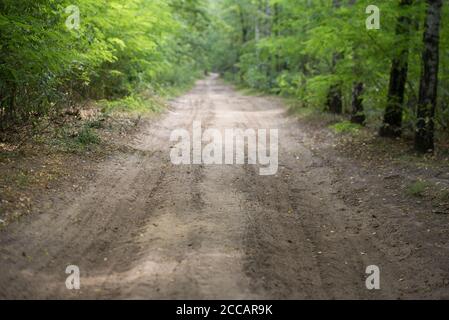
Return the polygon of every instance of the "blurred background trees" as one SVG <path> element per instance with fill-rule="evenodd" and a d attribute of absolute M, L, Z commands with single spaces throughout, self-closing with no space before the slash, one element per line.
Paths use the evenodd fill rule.
<path fill-rule="evenodd" d="M 400 137 L 404 132 L 412 136 L 425 129 L 427 133 L 434 130 L 447 137 L 449 121 L 449 27 L 445 22 L 449 20 L 449 5 L 437 5 L 443 1 L 383 0 L 374 1 L 360 0 L 221 0 L 215 5 L 214 20 L 217 26 L 212 64 L 229 79 L 256 89 L 295 97 L 300 105 L 337 113 L 346 113 L 354 123 L 362 124 L 367 122 L 379 127 L 381 136 Z M 422 77 L 433 78 L 423 70 L 438 72 L 438 81 L 434 82 L 438 90 L 433 112 L 431 107 L 419 113 L 417 107 L 432 100 L 420 98 L 420 89 L 428 80 L 421 81 Z M 365 23 L 367 18 L 366 9 L 369 5 L 376 5 L 381 10 L 379 30 L 367 30 Z M 439 71 L 425 63 L 429 60 L 430 44 L 435 45 L 432 58 L 436 60 L 435 53 L 439 51 Z M 431 27 L 433 34 L 423 38 L 426 28 L 426 22 L 435 21 L 438 14 L 441 27 L 433 23 Z M 433 150 L 432 134 L 427 134 L 426 146 L 415 148 L 420 151 Z"/>

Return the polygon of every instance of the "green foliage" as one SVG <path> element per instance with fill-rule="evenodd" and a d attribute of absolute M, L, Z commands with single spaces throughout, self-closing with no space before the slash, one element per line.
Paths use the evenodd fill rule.
<path fill-rule="evenodd" d="M 35 0 L 31 1 L 1 0 L 0 5 L 0 130 L 26 122 L 89 98 L 100 99 L 121 99 L 142 91 L 152 91 L 155 95 L 169 87 L 185 85 L 199 75 L 198 71 L 207 65 L 206 37 L 201 35 L 206 32 L 208 22 L 205 10 L 207 6 L 203 0 L 75 0 Z M 66 27 L 66 20 L 70 17 L 64 10 L 70 5 L 76 5 L 80 12 L 80 28 L 71 30 Z"/>
<path fill-rule="evenodd" d="M 374 2 L 366 0 L 349 1 L 341 0 L 339 7 L 335 7 L 335 1 L 281 0 L 221 0 L 216 2 L 211 13 L 214 17 L 214 45 L 212 49 L 213 67 L 229 79 L 250 87 L 296 98 L 300 107 L 308 106 L 324 111 L 330 87 L 337 82 L 342 87 L 344 109 L 348 114 L 352 107 L 352 87 L 355 82 L 364 82 L 363 98 L 364 112 L 369 121 L 380 122 L 386 105 L 392 60 L 404 49 L 409 49 L 409 69 L 405 97 L 404 127 L 412 132 L 416 121 L 416 109 L 420 78 L 426 1 L 414 1 L 412 6 L 400 6 L 400 0 L 379 0 Z M 438 108 L 436 117 L 438 130 L 449 131 L 449 124 L 449 29 L 449 6 L 444 2 L 441 35 L 441 52 Z M 381 9 L 381 30 L 366 30 L 366 7 L 373 4 Z M 404 15 L 409 16 L 412 22 L 409 39 L 397 34 L 397 18 Z"/>
<path fill-rule="evenodd" d="M 330 89 L 336 85 L 341 89 L 344 112 L 349 113 L 352 109 L 354 83 L 363 83 L 363 91 L 355 101 L 363 100 L 363 115 L 374 124 L 382 119 L 387 101 L 392 61 L 406 49 L 409 63 L 402 125 L 413 133 L 416 120 L 416 111 L 422 66 L 423 35 L 427 1 L 413 1 L 412 5 L 400 6 L 401 0 L 379 0 L 374 3 L 367 0 L 131 0 L 1 0 L 0 5 L 0 131 L 25 123 L 31 123 L 43 116 L 87 99 L 112 100 L 116 102 L 102 102 L 106 110 L 157 111 L 160 105 L 151 99 L 141 98 L 142 92 L 154 96 L 172 94 L 174 88 L 185 88 L 208 69 L 222 73 L 226 79 L 254 89 L 296 98 L 298 107 L 314 108 L 320 112 L 326 109 Z M 436 125 L 438 133 L 449 133 L 449 55 L 441 54 Z M 367 5 L 377 5 L 381 11 L 381 30 L 367 30 L 365 26 Z M 448 53 L 449 46 L 449 6 L 444 3 L 441 33 L 441 53 Z M 68 15 L 64 10 L 70 5 L 76 5 L 80 9 L 81 21 L 79 30 L 69 30 L 65 24 Z M 397 33 L 398 19 L 404 16 L 411 18 L 410 33 Z"/>

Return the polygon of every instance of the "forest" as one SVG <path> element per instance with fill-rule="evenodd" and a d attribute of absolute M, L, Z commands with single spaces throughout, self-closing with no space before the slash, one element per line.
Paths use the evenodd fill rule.
<path fill-rule="evenodd" d="M 434 132 L 447 141 L 449 106 L 449 65 L 449 27 L 444 22 L 448 21 L 449 7 L 441 1 L 415 1 L 411 0 L 391 1 L 336 0 L 330 1 L 241 1 L 227 0 L 213 10 L 216 18 L 211 20 L 218 24 L 213 53 L 213 67 L 224 73 L 225 77 L 248 86 L 276 94 L 294 96 L 300 107 L 313 107 L 324 112 L 345 113 L 354 124 L 377 123 L 381 137 L 400 137 L 403 133 L 415 135 L 415 150 L 425 153 L 434 149 Z M 365 25 L 372 13 L 368 8 L 374 4 L 379 10 L 379 19 L 377 28 L 369 28 Z"/>
<path fill-rule="evenodd" d="M 414 136 L 416 150 L 423 153 L 435 150 L 435 139 L 447 140 L 449 116 L 449 27 L 443 22 L 448 21 L 449 9 L 442 1 L 400 0 L 380 0 L 375 2 L 362 0 L 222 0 L 218 1 L 190 0 L 73 1 L 51 0 L 24 1 L 2 0 L 0 6 L 1 45 L 0 50 L 0 131 L 5 132 L 88 99 L 121 99 L 134 96 L 146 90 L 158 94 L 169 88 L 188 84 L 208 70 L 222 73 L 226 79 L 242 85 L 273 94 L 294 97 L 300 107 L 315 108 L 320 111 L 346 115 L 357 125 L 377 124 L 381 136 L 398 137 L 403 134 Z M 366 24 L 373 12 L 376 28 L 368 28 Z M 73 25 L 74 14 L 78 20 L 78 25 Z"/>
<path fill-rule="evenodd" d="M 7 131 L 76 105 L 82 104 L 88 99 L 99 100 L 103 99 L 114 100 L 126 98 L 137 99 L 138 94 L 146 91 L 152 94 L 162 94 L 171 87 L 182 86 L 197 78 L 206 58 L 206 44 L 201 35 L 208 27 L 206 8 L 202 1 L 164 0 L 130 0 L 124 1 L 94 0 L 71 1 L 49 0 L 28 1 L 2 0 L 0 4 L 0 100 L 0 130 Z"/>
<path fill-rule="evenodd" d="M 0 0 L 0 299 L 117 299 L 190 300 L 209 299 L 292 300 L 449 299 L 449 4 L 447 0 Z M 170 304 L 154 303 L 167 315 L 176 313 Z M 273 317 L 282 318 L 280 309 L 273 304 Z"/>

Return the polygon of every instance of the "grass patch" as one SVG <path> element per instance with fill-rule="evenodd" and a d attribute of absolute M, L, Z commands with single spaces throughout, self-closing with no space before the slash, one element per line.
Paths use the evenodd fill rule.
<path fill-rule="evenodd" d="M 111 101 L 105 100 L 100 101 L 99 103 L 102 108 L 102 112 L 106 114 L 117 112 L 123 112 L 137 114 L 141 115 L 143 114 L 160 112 L 163 107 L 162 103 L 155 98 L 144 97 L 136 95 L 132 95 L 121 99 Z"/>
<path fill-rule="evenodd" d="M 0 163 L 3 162 L 19 158 L 21 155 L 21 153 L 15 150 L 13 151 L 8 150 L 4 150 L 0 148 Z"/>
<path fill-rule="evenodd" d="M 22 171 L 20 171 L 16 177 L 16 182 L 19 187 L 23 187 L 27 186 L 30 182 L 30 178 L 28 174 L 26 172 Z"/>
<path fill-rule="evenodd" d="M 100 143 L 100 139 L 96 132 L 88 125 L 86 125 L 82 127 L 82 128 L 78 133 L 75 138 L 75 143 L 76 143 L 82 146 L 88 146 L 94 144 L 98 144 Z"/>
<path fill-rule="evenodd" d="M 321 128 L 328 127 L 341 122 L 345 120 L 344 115 L 333 114 L 329 112 L 325 112 L 321 109 L 317 107 L 311 106 L 304 106 L 301 102 L 294 98 L 283 98 L 283 100 L 287 106 L 289 114 L 296 117 L 302 121 L 312 126 Z"/>
<path fill-rule="evenodd" d="M 63 151 L 68 152 L 80 152 L 90 148 L 95 145 L 97 145 L 102 141 L 98 135 L 95 130 L 91 127 L 92 122 L 85 123 L 81 128 L 76 130 L 63 127 L 57 132 L 56 137 L 52 143 L 55 146 Z"/>
<path fill-rule="evenodd" d="M 2 177 L 1 182 L 2 183 L 6 185 L 15 185 L 16 187 L 23 188 L 27 186 L 31 183 L 31 179 L 27 171 L 22 169 L 17 172 L 9 172 L 8 174 L 4 174 Z"/>
<path fill-rule="evenodd" d="M 431 184 L 429 182 L 422 180 L 418 180 L 416 181 L 407 187 L 406 191 L 408 195 L 416 197 L 422 197 L 424 196 L 426 191 L 431 187 Z"/>
<path fill-rule="evenodd" d="M 159 90 L 158 95 L 159 96 L 166 99 L 172 99 L 180 96 L 186 93 L 192 89 L 193 89 L 196 83 L 194 80 L 181 84 L 169 86 L 163 89 Z"/>
<path fill-rule="evenodd" d="M 86 124 L 87 127 L 93 129 L 104 129 L 105 127 L 105 119 L 103 118 L 99 119 L 98 119 L 90 121 L 87 123 Z"/>
<path fill-rule="evenodd" d="M 24 188 L 31 184 L 33 181 L 32 177 L 31 177 L 30 173 L 23 169 L 19 169 L 18 171 L 9 171 L 3 174 L 0 180 L 0 184 L 11 186 L 14 186 L 18 188 Z"/>
<path fill-rule="evenodd" d="M 411 184 L 406 188 L 406 193 L 410 196 L 421 198 L 425 198 L 432 201 L 432 204 L 437 207 L 442 205 L 449 204 L 449 188 L 440 186 L 438 183 L 434 183 L 430 181 L 421 180 L 417 180 Z"/>
<path fill-rule="evenodd" d="M 318 117 L 319 113 L 318 110 L 314 108 L 308 107 L 298 106 L 297 101 L 293 99 L 290 99 L 284 98 L 284 102 L 285 100 L 289 113 L 293 115 L 297 116 L 301 118 L 306 118 L 317 115 Z"/>
<path fill-rule="evenodd" d="M 245 96 L 259 97 L 265 95 L 266 93 L 260 90 L 244 86 L 238 86 L 236 87 L 239 93 Z"/>
<path fill-rule="evenodd" d="M 444 189 L 440 191 L 439 195 L 439 199 L 442 201 L 449 202 L 449 191 L 448 189 Z"/>
<path fill-rule="evenodd" d="M 362 126 L 357 124 L 352 123 L 349 121 L 342 121 L 329 126 L 335 133 L 344 134 L 357 134 L 362 128 Z"/>

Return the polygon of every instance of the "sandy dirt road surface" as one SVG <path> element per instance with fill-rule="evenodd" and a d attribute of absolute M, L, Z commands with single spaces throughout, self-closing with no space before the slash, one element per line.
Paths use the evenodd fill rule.
<path fill-rule="evenodd" d="M 447 245 L 438 251 L 413 255 L 414 243 L 398 248 L 387 246 L 371 227 L 372 212 L 365 214 L 339 197 L 333 185 L 335 178 L 334 169 L 327 165 L 304 144 L 307 134 L 294 118 L 288 116 L 284 107 L 274 99 L 242 95 L 223 83 L 215 75 L 199 82 L 193 90 L 173 102 L 171 109 L 136 135 L 131 144 L 135 151 L 129 154 L 118 154 L 103 162 L 94 178 L 83 192 L 63 192 L 53 196 L 47 211 L 41 214 L 28 216 L 0 233 L 0 298 L 58 298 L 217 299 L 253 299 L 425 298 L 429 297 L 448 298 L 448 263 L 440 260 L 448 251 Z M 279 129 L 279 172 L 273 176 L 260 176 L 256 165 L 172 165 L 169 152 L 175 143 L 168 140 L 173 129 L 191 130 L 193 121 L 201 121 L 204 128 Z M 65 268 L 70 265 L 78 265 L 81 271 L 81 290 L 71 291 L 65 287 Z M 366 271 L 368 265 L 378 265 L 381 270 L 381 291 L 368 291 L 365 285 Z M 383 208 L 386 216 L 396 215 L 396 211 Z"/>

